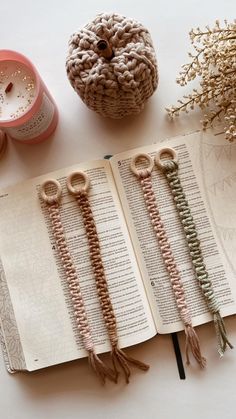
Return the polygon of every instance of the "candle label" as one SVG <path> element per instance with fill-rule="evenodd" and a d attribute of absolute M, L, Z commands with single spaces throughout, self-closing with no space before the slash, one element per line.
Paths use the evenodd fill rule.
<path fill-rule="evenodd" d="M 39 110 L 30 120 L 23 124 L 19 126 L 10 128 L 5 128 L 5 131 L 13 138 L 19 140 L 29 140 L 33 139 L 37 137 L 47 130 L 51 123 L 54 115 L 54 109 L 55 111 L 54 105 L 45 93 L 43 93 L 42 103 Z"/>

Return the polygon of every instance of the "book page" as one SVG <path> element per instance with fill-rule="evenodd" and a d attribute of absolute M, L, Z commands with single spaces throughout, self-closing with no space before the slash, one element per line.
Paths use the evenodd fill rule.
<path fill-rule="evenodd" d="M 184 328 L 178 312 L 168 273 L 165 267 L 157 240 L 146 207 L 140 183 L 130 169 L 131 158 L 140 152 L 149 153 L 153 158 L 156 151 L 163 146 L 169 146 L 174 147 L 178 154 L 179 162 L 179 174 L 197 229 L 205 262 L 217 299 L 220 303 L 221 313 L 225 316 L 236 312 L 235 297 L 235 288 L 233 271 L 226 266 L 222 249 L 214 228 L 214 220 L 211 213 L 207 197 L 205 172 L 202 167 L 203 163 L 202 152 L 203 143 L 202 134 L 198 132 L 187 136 L 166 141 L 161 144 L 148 146 L 117 155 L 110 160 L 122 204 L 140 267 L 156 322 L 157 330 L 161 333 L 167 333 L 180 330 Z M 186 299 L 195 326 L 211 320 L 212 316 L 209 312 L 203 295 L 195 276 L 184 232 L 174 205 L 169 185 L 163 175 L 155 165 L 152 175 L 152 180 L 158 207 L 170 242 L 173 254 L 180 272 Z M 213 163 L 207 170 L 214 176 L 215 168 Z M 218 210 L 224 212 L 224 202 Z M 236 228 L 236 219 L 234 215 L 234 225 Z"/>
<path fill-rule="evenodd" d="M 206 193 L 205 196 L 209 210 L 211 219 L 213 223 L 220 245 L 221 253 L 224 259 L 225 264 L 229 273 L 229 278 L 232 278 L 231 286 L 234 291 L 236 287 L 235 279 L 236 277 L 236 260 L 235 256 L 236 250 L 236 214 L 235 210 L 236 206 L 236 170 L 235 166 L 236 156 L 236 143 L 226 142 L 224 134 L 215 131 L 215 135 L 203 135 L 200 148 L 200 170 L 203 175 L 202 179 Z"/>
<path fill-rule="evenodd" d="M 156 330 L 125 222 L 111 172 L 109 162 L 104 161 L 81 164 L 30 180 L 1 192 L 0 197 L 0 254 L 23 350 L 27 369 L 32 370 L 79 358 L 87 355 L 77 329 L 71 298 L 64 270 L 56 248 L 47 207 L 39 198 L 38 191 L 41 183 L 51 178 L 57 179 L 63 187 L 63 192 L 60 211 L 69 249 L 76 267 L 97 353 L 108 351 L 110 346 L 97 294 L 93 272 L 90 261 L 88 243 L 79 207 L 74 197 L 68 193 L 65 182 L 66 176 L 76 170 L 84 170 L 91 179 L 90 200 L 99 236 L 109 290 L 117 321 L 120 347 L 124 347 L 142 342 L 156 334 Z"/>

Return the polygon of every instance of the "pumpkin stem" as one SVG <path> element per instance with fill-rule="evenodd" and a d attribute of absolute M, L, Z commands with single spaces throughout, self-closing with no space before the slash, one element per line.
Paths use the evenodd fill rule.
<path fill-rule="evenodd" d="M 97 47 L 99 55 L 100 55 L 107 59 L 111 59 L 114 55 L 113 51 L 110 44 L 109 44 L 107 40 L 103 39 L 100 39 L 97 43 Z"/>

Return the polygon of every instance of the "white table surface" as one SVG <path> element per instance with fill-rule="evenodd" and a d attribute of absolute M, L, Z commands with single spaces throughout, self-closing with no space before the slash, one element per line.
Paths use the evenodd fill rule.
<path fill-rule="evenodd" d="M 190 48 L 188 33 L 191 28 L 208 24 L 212 25 L 217 18 L 232 21 L 236 12 L 235 0 L 182 0 L 176 1 L 156 0 L 135 1 L 127 0 L 93 0 L 79 1 L 43 0 L 39 1 L 21 0 L 0 1 L 0 47 L 19 51 L 29 57 L 34 63 L 58 104 L 60 115 L 59 125 L 52 139 L 37 145 L 25 145 L 15 142 L 10 142 L 7 152 L 0 164 L 0 188 L 34 176 L 82 161 L 99 158 L 103 156 L 150 143 L 199 128 L 199 118 L 196 114 L 181 118 L 173 124 L 168 121 L 164 107 L 174 103 L 185 91 L 174 82 L 182 63 L 188 62 L 187 52 Z M 130 354 L 149 363 L 152 367 L 148 373 L 133 372 L 130 384 L 126 385 L 122 379 L 118 385 L 108 384 L 102 388 L 97 379 L 89 370 L 86 359 L 29 374 L 8 375 L 0 355 L 0 417 L 5 419 L 88 418 L 104 419 L 127 418 L 199 418 L 235 418 L 236 350 L 228 351 L 223 359 L 218 359 L 213 325 L 201 326 L 198 331 L 202 344 L 202 351 L 207 356 L 208 364 L 206 371 L 201 371 L 194 365 L 186 369 L 187 380 L 179 379 L 170 336 L 160 336 L 129 350 Z M 74 92 L 66 78 L 65 65 L 68 38 L 70 34 L 93 18 L 96 14 L 104 11 L 114 11 L 139 20 L 150 30 L 157 53 L 160 78 L 158 89 L 141 115 L 120 122 L 103 119 L 87 109 Z M 225 319 L 229 334 L 236 347 L 236 317 Z M 180 333 L 180 344 L 184 353 L 184 339 Z"/>

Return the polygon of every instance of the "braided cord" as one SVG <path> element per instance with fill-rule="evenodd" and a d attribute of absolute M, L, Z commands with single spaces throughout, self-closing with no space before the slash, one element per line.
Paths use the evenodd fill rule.
<path fill-rule="evenodd" d="M 87 190 L 80 190 L 79 192 L 73 193 L 79 205 L 81 211 L 89 245 L 90 254 L 90 258 L 93 269 L 97 291 L 101 306 L 102 312 L 108 333 L 112 349 L 111 353 L 112 355 L 112 360 L 117 380 L 118 374 L 117 365 L 119 365 L 123 371 L 128 384 L 131 372 L 130 371 L 129 364 L 130 364 L 144 371 L 148 370 L 149 366 L 146 364 L 131 357 L 118 347 L 118 343 L 117 324 L 115 315 L 109 293 L 106 277 L 101 254 L 99 239 L 93 215 L 88 196 Z"/>
<path fill-rule="evenodd" d="M 78 203 L 81 211 L 86 232 L 89 244 L 90 253 L 90 257 L 94 273 L 97 290 L 99 298 L 101 305 L 103 315 L 108 332 L 112 347 L 118 343 L 116 319 L 111 301 L 109 294 L 103 263 L 101 255 L 99 240 L 95 223 L 93 215 L 89 201 L 87 191 L 82 191 L 75 197 Z"/>
<path fill-rule="evenodd" d="M 60 258 L 63 264 L 70 292 L 72 299 L 75 318 L 77 327 L 82 339 L 85 348 L 88 352 L 89 363 L 104 385 L 106 377 L 115 382 L 117 381 L 113 370 L 106 366 L 99 358 L 96 354 L 86 311 L 84 301 L 82 296 L 78 278 L 74 264 L 66 242 L 65 235 L 61 220 L 58 202 L 53 199 L 47 198 L 48 208 L 53 233 Z"/>
<path fill-rule="evenodd" d="M 184 290 L 181 279 L 180 273 L 175 262 L 174 258 L 165 228 L 160 216 L 152 184 L 151 171 L 147 169 L 143 169 L 134 172 L 139 179 L 143 192 L 145 202 L 156 237 L 159 244 L 163 260 L 169 275 L 177 306 L 181 319 L 185 325 L 186 343 L 186 353 L 187 363 L 190 364 L 188 352 L 190 348 L 194 357 L 202 368 L 205 366 L 206 360 L 201 354 L 199 340 L 197 335 L 192 325 L 191 315 L 186 302 Z"/>
<path fill-rule="evenodd" d="M 48 209 L 52 225 L 52 228 L 57 247 L 60 257 L 62 261 L 68 283 L 69 288 L 73 303 L 74 312 L 77 326 L 83 341 L 85 347 L 87 351 L 91 351 L 93 349 L 93 345 L 90 327 L 89 326 L 87 315 L 78 279 L 76 272 L 66 241 L 63 227 L 61 221 L 59 209 L 58 204 L 52 204 Z"/>
<path fill-rule="evenodd" d="M 145 202 L 148 210 L 152 225 L 156 235 L 160 248 L 163 260 L 165 264 L 167 270 L 170 277 L 171 284 L 174 292 L 175 298 L 180 315 L 182 320 L 186 326 L 191 324 L 191 318 L 190 313 L 188 309 L 183 287 L 182 282 L 180 277 L 180 273 L 175 262 L 171 249 L 167 234 L 162 221 L 160 215 L 157 205 L 152 185 L 151 174 L 146 177 L 140 179 L 140 181 L 143 191 Z"/>
<path fill-rule="evenodd" d="M 182 187 L 178 172 L 178 164 L 176 160 L 163 160 L 161 166 L 170 187 L 176 208 L 178 212 L 186 237 L 192 262 L 197 280 L 198 280 L 206 301 L 207 305 L 213 316 L 218 342 L 218 351 L 221 356 L 224 354 L 227 344 L 231 349 L 232 345 L 228 340 L 223 320 L 220 315 L 220 310 L 219 303 L 215 297 L 214 290 L 205 265 L 202 253 L 201 247 L 196 228 L 189 205 Z"/>

